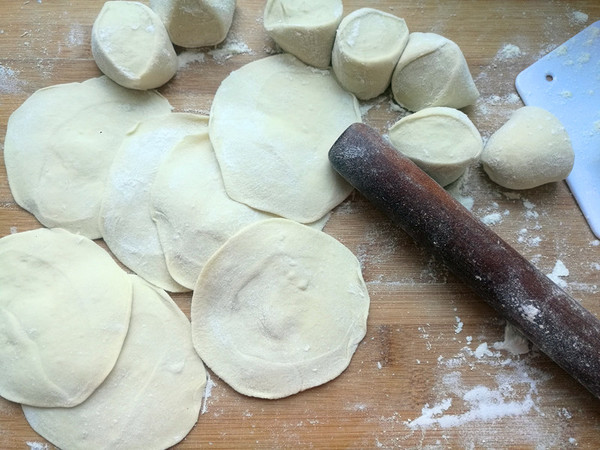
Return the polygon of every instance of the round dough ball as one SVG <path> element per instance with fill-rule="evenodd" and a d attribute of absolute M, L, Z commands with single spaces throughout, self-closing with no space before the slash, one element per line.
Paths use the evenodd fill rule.
<path fill-rule="evenodd" d="M 574 152 L 568 134 L 559 120 L 551 113 L 539 107 L 527 106 L 515 111 L 507 122 L 491 136 L 484 148 L 481 159 L 485 171 L 492 180 L 501 186 L 511 189 L 530 189 L 548 183 L 563 180 L 568 176 L 572 169 L 574 161 Z"/>
<path fill-rule="evenodd" d="M 267 33 L 283 50 L 292 54 L 308 65 L 320 68 L 327 68 L 330 64 L 333 45 L 337 28 L 342 19 L 343 11 L 342 0 L 267 0 L 264 12 L 264 26 Z"/>
<path fill-rule="evenodd" d="M 383 93 L 389 87 L 392 74 L 409 38 L 409 31 L 403 18 L 371 8 L 362 8 L 351 13 L 343 19 L 339 26 L 333 49 L 332 64 L 335 74 L 342 86 L 362 100 L 370 99 Z"/>
<path fill-rule="evenodd" d="M 165 25 L 171 40 L 176 45 L 188 48 L 211 46 L 219 44 L 226 38 L 232 23 L 236 5 L 236 0 L 150 0 L 149 5 L 158 15 Z"/>
<path fill-rule="evenodd" d="M 358 345 L 365 335 L 369 303 L 369 296 L 361 274 L 359 262 L 349 250 L 329 235 L 286 219 L 269 219 L 246 227 L 227 241 L 205 266 L 201 273 L 192 298 L 192 336 L 195 347 L 203 361 L 222 379 L 238 392 L 250 396 L 273 399 L 285 397 L 324 383 L 338 376 L 348 365 Z"/>
<path fill-rule="evenodd" d="M 2 367 L 0 374 L 0 395 L 10 401 L 42 407 L 71 407 L 85 401 L 104 380 L 113 368 L 121 351 L 130 321 L 132 298 L 132 285 L 127 275 L 102 248 L 87 238 L 59 229 L 40 229 L 10 235 L 0 239 L 0 359 Z"/>
<path fill-rule="evenodd" d="M 208 124 L 207 117 L 189 113 L 171 113 L 140 122 L 124 139 L 115 158 L 107 179 L 101 213 L 102 233 L 109 248 L 122 263 L 146 280 L 163 289 L 173 292 L 180 292 L 188 290 L 176 282 L 169 273 L 157 228 L 151 214 L 151 189 L 159 166 L 172 147 L 189 135 L 206 132 Z"/>
<path fill-rule="evenodd" d="M 48 227 L 60 227 L 93 239 L 102 237 L 99 222 L 100 206 L 106 179 L 115 154 L 127 132 L 140 120 L 171 112 L 170 103 L 155 91 L 138 91 L 126 89 L 104 76 L 81 82 L 53 86 L 36 91 L 11 116 L 8 122 L 4 150 L 5 162 L 11 191 L 18 204 L 35 215 L 42 224 Z"/>
<path fill-rule="evenodd" d="M 394 98 L 398 104 L 411 111 L 417 111 L 424 108 L 434 106 L 444 106 L 458 109 L 473 104 L 480 95 L 474 83 L 464 56 L 456 43 L 442 36 L 432 33 L 415 32 L 410 34 L 406 47 L 399 60 L 392 77 L 392 90 Z"/>
<path fill-rule="evenodd" d="M 442 186 L 446 186 L 459 178 L 470 164 L 478 160 L 483 148 L 483 143 L 480 134 L 467 115 L 453 108 L 441 107 L 430 107 L 405 117 L 392 126 L 389 131 L 389 138 L 394 147 L 410 159 Z"/>
<path fill-rule="evenodd" d="M 348 196 L 353 188 L 335 172 L 328 160 L 329 149 L 349 124 L 362 121 L 356 97 L 341 88 L 329 70 L 320 70 L 306 65 L 290 54 L 281 54 L 254 61 L 231 73 L 220 85 L 213 100 L 210 116 L 209 133 L 222 173 L 227 192 L 233 199 L 260 210 L 305 223 L 317 221 Z"/>
<path fill-rule="evenodd" d="M 206 371 L 191 342 L 190 322 L 166 293 L 151 286 L 132 274 L 133 292 L 133 305 L 130 328 L 121 353 L 113 370 L 102 385 L 83 403 L 72 408 L 38 408 L 23 406 L 25 417 L 36 432 L 60 448 L 71 449 L 166 449 L 180 442 L 188 433 L 197 421 L 206 382 Z"/>
<path fill-rule="evenodd" d="M 100 70 L 115 82 L 127 88 L 144 90 L 158 88 L 171 79 L 176 73 L 178 66 L 177 56 L 162 21 L 151 9 L 142 3 L 131 1 L 107 1 L 103 6 L 92 27 L 91 46 L 93 57 Z"/>

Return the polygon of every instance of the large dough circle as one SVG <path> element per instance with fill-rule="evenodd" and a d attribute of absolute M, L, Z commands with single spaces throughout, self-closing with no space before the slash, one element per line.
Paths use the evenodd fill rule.
<path fill-rule="evenodd" d="M 43 407 L 69 407 L 81 403 L 102 383 L 114 366 L 122 347 L 129 326 L 132 298 L 131 282 L 126 274 L 103 249 L 87 238 L 59 229 L 41 229 L 10 235 L 0 239 L 0 358 L 2 369 L 0 373 L 0 395 L 11 401 Z"/>
<path fill-rule="evenodd" d="M 150 205 L 151 199 L 151 190 L 158 168 L 165 156 L 175 145 L 187 136 L 207 131 L 208 119 L 204 116 L 188 113 L 170 113 L 163 116 L 153 118 L 140 122 L 124 139 L 118 151 L 108 176 L 101 212 L 102 233 L 107 244 L 120 261 L 144 279 L 163 289 L 174 292 L 186 291 L 186 288 L 178 284 L 169 273 L 156 225 L 152 218 Z"/>
<path fill-rule="evenodd" d="M 339 136 L 349 125 L 361 120 L 357 99 L 338 85 L 330 70 L 320 70 L 307 66 L 292 55 L 283 54 L 269 57 L 253 62 L 230 74 L 222 83 L 215 94 L 210 115 L 209 132 L 222 172 L 227 193 L 234 199 L 255 208 L 304 223 L 316 221 L 344 199 L 352 189 L 333 169 L 328 160 L 328 151 Z"/>
<path fill-rule="evenodd" d="M 222 379 L 240 393 L 261 398 L 281 398 L 324 383 L 338 376 L 348 365 L 359 343 L 365 335 L 369 303 L 369 297 L 357 259 L 349 250 L 329 235 L 287 219 L 270 219 L 246 227 L 230 239 L 208 262 L 201 273 L 193 295 L 191 311 L 193 343 L 202 360 Z"/>
<path fill-rule="evenodd" d="M 206 382 L 206 374 L 204 366 L 192 346 L 189 321 L 167 294 L 132 274 L 133 294 L 133 305 L 130 329 L 115 367 L 100 387 L 84 403 L 72 408 L 47 408 L 23 407 L 26 418 L 34 430 L 60 448 L 71 449 L 162 449 L 171 447 L 183 439 L 197 421 Z"/>
<path fill-rule="evenodd" d="M 92 239 L 101 237 L 99 222 L 100 205 L 106 178 L 114 156 L 124 135 L 140 120 L 172 111 L 169 102 L 155 91 L 137 91 L 126 89 L 103 76 L 78 83 L 61 84 L 38 90 L 23 103 L 11 116 L 8 123 L 4 151 L 7 172 L 11 191 L 17 203 L 30 212 L 45 226 L 64 228 Z"/>

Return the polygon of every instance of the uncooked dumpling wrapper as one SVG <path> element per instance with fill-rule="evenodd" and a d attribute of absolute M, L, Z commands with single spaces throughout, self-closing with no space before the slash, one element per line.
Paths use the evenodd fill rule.
<path fill-rule="evenodd" d="M 246 227 L 227 241 L 205 266 L 198 279 L 192 300 L 191 316 L 194 346 L 205 363 L 222 379 L 241 394 L 270 399 L 285 397 L 332 380 L 346 369 L 359 343 L 364 338 L 369 307 L 369 297 L 357 259 L 344 245 L 325 233 L 286 219 L 269 219 Z"/>
<path fill-rule="evenodd" d="M 44 226 L 64 228 L 92 239 L 102 238 L 99 221 L 100 205 L 108 172 L 116 152 L 126 133 L 140 120 L 171 112 L 171 106 L 167 100 L 155 91 L 136 91 L 124 88 L 104 76 L 77 83 L 61 84 L 38 90 L 23 103 L 9 118 L 4 149 L 4 154 L 10 188 L 16 202 L 34 215 Z"/>
<path fill-rule="evenodd" d="M 173 446 L 185 437 L 197 421 L 206 382 L 206 371 L 191 342 L 190 323 L 178 307 L 165 292 L 150 285 L 135 275 L 130 275 L 133 286 L 133 304 L 130 328 L 121 353 L 113 370 L 99 388 L 84 403 L 72 408 L 47 408 L 23 407 L 26 418 L 34 430 L 60 448 L 71 449 L 163 449 Z"/>
<path fill-rule="evenodd" d="M 339 86 L 330 70 L 319 70 L 306 65 L 292 55 L 281 54 L 254 61 L 231 73 L 221 84 L 214 97 L 210 117 L 209 132 L 222 172 L 227 193 L 234 199 L 254 208 L 304 223 L 316 221 L 345 199 L 352 189 L 332 168 L 328 159 L 328 150 L 350 124 L 362 121 L 356 98 Z"/>
<path fill-rule="evenodd" d="M 170 113 L 165 115 L 140 122 L 124 139 L 115 158 L 108 177 L 101 212 L 102 233 L 107 244 L 120 261 L 144 279 L 163 289 L 173 292 L 179 292 L 188 290 L 173 279 L 168 270 L 156 225 L 152 218 L 151 209 L 151 189 L 159 166 L 172 147 L 189 135 L 206 132 L 208 124 L 208 117 L 187 113 Z"/>
<path fill-rule="evenodd" d="M 0 374 L 0 395 L 12 401 L 42 407 L 71 407 L 85 401 L 104 380 L 113 368 L 121 351 L 130 321 L 132 298 L 132 287 L 130 279 L 105 250 L 87 238 L 59 229 L 40 229 L 6 236 L 0 240 L 0 363 L 2 367 Z"/>

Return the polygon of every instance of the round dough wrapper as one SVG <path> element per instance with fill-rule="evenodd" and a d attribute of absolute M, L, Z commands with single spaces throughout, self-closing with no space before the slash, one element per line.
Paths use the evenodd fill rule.
<path fill-rule="evenodd" d="M 85 401 L 108 375 L 118 358 L 129 326 L 132 300 L 132 285 L 127 275 L 102 248 L 87 238 L 59 229 L 43 228 L 6 236 L 0 240 L 0 360 L 3 368 L 0 374 L 0 396 L 12 401 L 42 407 L 71 407 Z"/>
<path fill-rule="evenodd" d="M 417 111 L 426 107 L 439 106 L 445 106 L 459 109 L 474 103 L 479 95 L 462 52 L 456 43 L 442 36 L 432 33 L 415 32 L 410 34 L 408 42 L 393 73 L 391 82 L 394 99 L 402 106 L 411 111 Z"/>
<path fill-rule="evenodd" d="M 133 274 L 133 304 L 130 329 L 115 367 L 102 385 L 84 403 L 72 408 L 39 408 L 23 406 L 25 417 L 36 432 L 60 448 L 77 449 L 161 449 L 170 448 L 185 437 L 197 421 L 206 382 L 206 371 L 191 343 L 190 322 L 166 293 L 151 286 Z"/>
<path fill-rule="evenodd" d="M 38 90 L 23 103 L 9 118 L 6 135 L 4 153 L 9 182 L 12 194 L 18 204 L 35 215 L 42 224 L 48 227 L 60 227 L 93 239 L 101 237 L 99 219 L 100 205 L 108 172 L 115 154 L 126 133 L 140 120 L 171 112 L 171 106 L 167 100 L 154 91 L 135 91 L 127 89 L 102 76 L 79 83 L 62 84 Z"/>
<path fill-rule="evenodd" d="M 150 0 L 149 5 L 159 16 L 166 27 L 172 42 L 179 46 L 189 48 L 217 45 L 225 40 L 232 23 L 236 5 L 236 0 Z"/>
<path fill-rule="evenodd" d="M 207 263 L 201 273 L 192 298 L 192 334 L 194 345 L 203 361 L 222 379 L 237 391 L 245 395 L 272 399 L 285 397 L 332 380 L 347 367 L 359 343 L 364 338 L 369 305 L 369 297 L 357 259 L 347 248 L 327 234 L 286 219 L 270 219 L 246 227 L 230 239 Z"/>
<path fill-rule="evenodd" d="M 92 27 L 91 46 L 94 59 L 100 70 L 115 82 L 127 88 L 144 90 L 158 88 L 171 79 L 176 73 L 178 66 L 177 56 L 162 21 L 155 12 L 142 3 L 131 1 L 107 1 L 103 6 Z"/>
<path fill-rule="evenodd" d="M 152 217 L 157 227 L 161 245 L 165 255 L 168 271 L 177 282 L 189 289 L 193 289 L 203 266 L 208 260 L 228 238 L 247 225 L 262 220 L 276 217 L 231 199 L 226 193 L 218 163 L 207 133 L 186 137 L 169 152 L 158 169 L 151 191 L 151 205 Z M 311 225 L 321 230 L 326 221 L 322 220 Z"/>
<path fill-rule="evenodd" d="M 342 19 L 343 11 L 343 5 L 341 0 L 267 0 L 264 12 L 264 26 L 267 33 L 284 51 L 292 54 L 305 63 L 318 68 L 326 68 L 330 65 L 333 46 L 337 28 Z"/>
<path fill-rule="evenodd" d="M 481 135 L 466 114 L 453 108 L 441 107 L 430 107 L 405 117 L 392 126 L 389 131 L 389 138 L 394 147 L 409 158 L 441 185 L 445 186 L 457 180 L 465 171 L 467 167 L 479 159 L 483 146 Z"/>
<path fill-rule="evenodd" d="M 332 169 L 328 159 L 328 151 L 339 136 L 350 124 L 362 121 L 356 97 L 341 88 L 329 70 L 319 70 L 306 65 L 290 54 L 281 54 L 254 61 L 231 73 L 220 85 L 213 100 L 209 125 L 209 132 L 222 172 L 227 193 L 234 199 L 255 208 L 304 223 L 317 221 L 348 196 L 353 188 Z"/>
<path fill-rule="evenodd" d="M 342 20 L 338 29 L 332 55 L 332 65 L 336 76 L 342 86 L 362 100 L 371 99 L 383 93 L 390 85 L 392 74 L 409 39 L 409 31 L 404 20 L 394 15 L 370 8 L 362 8 L 351 13 Z"/>
<path fill-rule="evenodd" d="M 559 181 L 565 179 L 571 171 L 574 163 L 574 153 L 569 136 L 560 121 L 553 114 L 542 108 L 530 106 L 526 106 L 515 111 L 506 123 L 491 136 L 484 148 L 481 159 L 485 171 L 492 180 L 501 186 L 511 189 L 530 189 L 547 183 Z"/>
<path fill-rule="evenodd" d="M 102 224 L 102 233 L 109 248 L 121 262 L 141 277 L 161 288 L 173 292 L 179 292 L 188 290 L 173 279 L 168 270 L 156 225 L 151 216 L 151 189 L 159 166 L 172 147 L 188 135 L 207 132 L 208 117 L 187 113 L 169 113 L 169 114 L 140 122 L 126 137 L 122 142 L 108 176 L 101 214 Z"/>

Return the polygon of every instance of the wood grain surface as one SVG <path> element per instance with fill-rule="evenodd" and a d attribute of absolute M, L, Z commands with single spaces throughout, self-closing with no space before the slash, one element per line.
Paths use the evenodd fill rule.
<path fill-rule="evenodd" d="M 367 333 L 345 373 L 330 383 L 282 400 L 265 401 L 239 395 L 212 373 L 213 386 L 196 426 L 177 448 L 597 448 L 600 437 L 600 402 L 535 347 L 519 356 L 497 347 L 504 338 L 505 322 L 426 250 L 394 226 L 356 192 L 335 209 L 325 229 L 359 257 L 372 300 Z M 479 1 L 452 0 L 388 1 L 345 0 L 345 14 L 362 6 L 375 7 L 404 17 L 410 30 L 439 33 L 453 40 L 462 48 L 482 98 L 465 111 L 486 139 L 507 120 L 511 112 L 522 105 L 513 84 L 518 73 L 600 17 L 600 4 L 596 1 Z M 476 215 L 545 274 L 550 274 L 594 315 L 600 314 L 600 243 L 589 229 L 564 181 L 525 191 L 509 191 L 490 182 L 478 164 L 450 189 Z M 103 2 L 89 0 L 4 0 L 0 15 L 0 142 L 4 141 L 8 117 L 33 91 L 50 85 L 83 80 L 99 75 L 90 50 L 90 30 Z M 239 0 L 229 40 L 216 48 L 185 51 L 179 48 L 181 66 L 175 78 L 160 90 L 178 111 L 208 113 L 215 90 L 229 73 L 247 63 L 278 51 L 264 32 L 262 22 L 263 1 Z M 54 448 L 28 426 L 19 405 L 0 399 L 0 449 Z M 40 227 L 38 221 L 15 204 L 8 185 L 4 163 L 0 157 L 0 236 Z M 383 133 L 405 113 L 392 104 L 389 93 L 363 104 L 364 121 Z M 191 294 L 172 295 L 188 317 Z"/>

